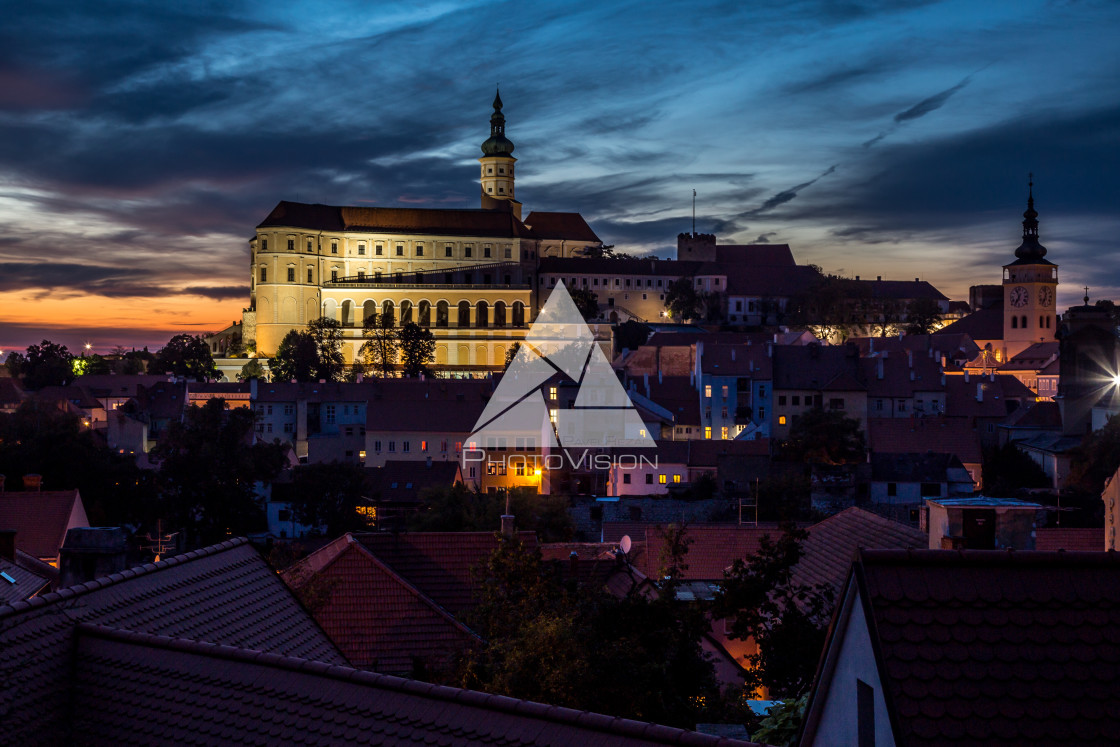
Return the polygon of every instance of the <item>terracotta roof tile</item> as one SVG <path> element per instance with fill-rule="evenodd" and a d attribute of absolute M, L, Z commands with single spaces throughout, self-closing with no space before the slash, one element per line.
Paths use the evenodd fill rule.
<path fill-rule="evenodd" d="M 1003 309 L 1002 301 L 993 306 L 976 311 L 946 326 L 934 333 L 938 335 L 959 334 L 966 334 L 974 341 L 982 342 L 1003 339 Z"/>
<path fill-rule="evenodd" d="M 922 531 L 857 507 L 851 507 L 810 527 L 808 537 L 802 546 L 802 557 L 793 572 L 796 582 L 813 585 L 825 584 L 840 592 L 857 548 L 890 549 L 923 548 L 928 547 L 928 539 Z"/>
<path fill-rule="evenodd" d="M 354 538 L 372 554 L 411 584 L 453 615 L 458 615 L 472 608 L 476 602 L 474 594 L 477 586 L 474 571 L 483 565 L 498 544 L 497 535 L 491 532 L 414 532 L 410 533 L 371 533 L 355 534 Z M 529 547 L 534 549 L 537 544 L 535 532 L 519 532 L 519 539 Z"/>
<path fill-rule="evenodd" d="M 534 211 L 530 213 L 525 222 L 540 239 L 557 239 L 577 241 L 592 243 L 601 243 L 598 237 L 579 213 L 553 212 Z"/>
<path fill-rule="evenodd" d="M 926 452 L 954 454 L 965 464 L 979 464 L 981 460 L 980 438 L 970 418 L 953 417 L 912 418 L 873 418 L 868 420 L 868 442 L 871 450 L 886 453 L 922 453 Z"/>
<path fill-rule="evenodd" d="M 235 540 L 175 557 L 0 608 L 0 712 L 4 712 L 5 739 L 30 744 L 65 744 L 67 697 L 72 675 L 72 647 L 76 624 L 84 622 L 281 654 L 309 657 L 336 664 L 345 661 L 277 575 L 244 540 Z"/>
<path fill-rule="evenodd" d="M 510 212 L 500 210 L 438 209 L 362 207 L 342 207 L 281 201 L 257 228 L 286 227 L 328 231 L 355 231 L 506 238 L 533 237 L 532 232 Z"/>
<path fill-rule="evenodd" d="M 1055 551 L 1062 550 L 1076 552 L 1099 552 L 1105 549 L 1104 529 L 1099 527 L 1089 528 L 1040 527 L 1036 529 L 1036 551 Z"/>
<path fill-rule="evenodd" d="M 472 632 L 433 601 L 398 575 L 347 534 L 320 549 L 281 574 L 285 581 L 297 591 L 312 582 L 327 596 L 313 612 L 316 620 L 352 665 L 385 673 L 408 674 L 420 661 L 434 671 L 445 668 L 453 656 L 478 640 Z"/>
<path fill-rule="evenodd" d="M 206 745 L 243 744 L 317 744 L 440 745 L 455 747 L 483 744 L 589 747 L 600 744 L 627 747 L 658 744 L 734 747 L 750 743 L 465 690 L 432 685 L 293 658 L 91 626 L 82 626 L 76 645 L 73 717 L 75 729 L 91 744 L 148 744 L 162 742 Z"/>
<path fill-rule="evenodd" d="M 67 529 L 73 526 L 87 526 L 88 521 L 77 489 L 61 491 L 25 492 L 0 492 L 0 529 L 15 529 L 17 548 L 37 558 L 56 558 L 64 542 Z"/>
<path fill-rule="evenodd" d="M 1120 561 L 1111 554 L 974 551 L 863 551 L 857 559 L 856 574 L 876 631 L 888 702 L 897 714 L 896 743 L 917 747 L 979 740 L 988 745 L 1014 745 L 1113 742 L 1120 731 L 1120 710 L 1112 706 L 1120 700 L 1120 641 L 1115 634 L 1115 621 L 1120 618 Z"/>

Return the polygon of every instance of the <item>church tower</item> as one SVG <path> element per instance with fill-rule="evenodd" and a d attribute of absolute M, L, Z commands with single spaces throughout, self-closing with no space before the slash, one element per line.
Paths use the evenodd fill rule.
<path fill-rule="evenodd" d="M 512 156 L 514 145 L 505 135 L 505 118 L 501 111 L 503 106 L 500 96 L 497 92 L 493 105 L 494 111 L 491 117 L 491 135 L 482 145 L 483 157 L 479 159 L 481 166 L 482 208 L 487 209 L 502 209 L 511 210 L 517 218 L 521 220 L 521 204 L 515 200 L 514 183 L 514 165 L 517 159 Z"/>
<path fill-rule="evenodd" d="M 1004 297 L 1003 342 L 1004 362 L 1034 343 L 1056 341 L 1057 321 L 1056 313 L 1057 265 L 1045 259 L 1047 251 L 1039 242 L 1037 213 L 1033 207 L 1033 177 L 1029 184 L 1028 206 L 1024 214 L 1022 243 L 1015 252 L 1016 260 L 1004 267 L 1003 283 Z"/>

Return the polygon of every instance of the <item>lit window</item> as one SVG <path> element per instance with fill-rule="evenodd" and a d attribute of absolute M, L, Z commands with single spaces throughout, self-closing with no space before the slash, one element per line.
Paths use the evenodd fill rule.
<path fill-rule="evenodd" d="M 666 484 L 667 480 L 666 475 L 662 474 L 658 476 L 658 480 L 659 484 Z"/>
<path fill-rule="evenodd" d="M 551 424 L 556 424 L 557 420 L 557 409 L 550 409 L 549 414 Z"/>
<path fill-rule="evenodd" d="M 729 429 L 726 425 L 721 428 L 721 438 L 726 441 L 729 437 Z"/>
<path fill-rule="evenodd" d="M 427 452 L 428 450 L 428 444 L 427 440 L 422 440 L 421 443 L 421 449 L 419 449 L 423 452 Z"/>
<path fill-rule="evenodd" d="M 712 435 L 712 429 L 709 425 L 704 428 L 704 439 L 711 439 Z"/>
<path fill-rule="evenodd" d="M 368 453 L 364 450 L 360 450 L 359 453 L 359 460 L 364 462 Z"/>
<path fill-rule="evenodd" d="M 680 483 L 681 481 L 681 475 L 677 474 L 676 473 L 673 477 L 673 482 L 676 483 Z"/>
<path fill-rule="evenodd" d="M 704 394 L 705 398 L 711 398 L 712 394 L 712 389 L 711 385 L 705 385 L 704 390 Z"/>
<path fill-rule="evenodd" d="M 549 398 L 553 400 L 557 400 L 557 387 L 550 387 L 549 392 Z"/>
<path fill-rule="evenodd" d="M 779 425 L 786 425 L 787 421 L 786 416 L 782 415 L 780 416 L 779 417 Z"/>

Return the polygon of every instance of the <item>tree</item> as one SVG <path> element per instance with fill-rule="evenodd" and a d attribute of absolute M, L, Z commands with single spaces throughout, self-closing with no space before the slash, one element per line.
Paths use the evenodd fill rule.
<path fill-rule="evenodd" d="M 418 377 L 424 373 L 428 373 L 430 364 L 434 361 L 436 341 L 431 331 L 413 322 L 407 322 L 399 331 L 398 336 L 401 362 L 404 376 L 411 377 Z"/>
<path fill-rule="evenodd" d="M 1000 447 L 991 447 L 985 450 L 983 457 L 982 479 L 985 495 L 996 497 L 1015 497 L 1024 489 L 1052 487 L 1051 481 L 1042 468 L 1025 453 L 1019 450 L 1014 443 L 1009 442 Z"/>
<path fill-rule="evenodd" d="M 24 386 L 31 390 L 36 390 L 49 386 L 66 386 L 75 379 L 75 373 L 72 362 L 74 358 L 65 345 L 59 345 L 44 339 L 40 344 L 28 346 L 25 356 L 14 352 L 8 356 L 7 363 L 9 370 L 13 377 L 18 376 L 22 377 Z"/>
<path fill-rule="evenodd" d="M 506 352 L 505 356 L 504 367 L 508 369 L 508 368 L 516 356 L 521 346 L 521 341 L 515 341 Z"/>
<path fill-rule="evenodd" d="M 398 339 L 393 316 L 375 312 L 365 318 L 363 325 L 363 336 L 366 340 L 359 351 L 366 367 L 378 376 L 385 377 L 390 376 L 397 362 L 398 348 Z"/>
<path fill-rule="evenodd" d="M 911 300 L 907 307 L 906 314 L 907 323 L 905 330 L 906 334 L 918 335 L 923 334 L 931 334 L 937 330 L 942 318 L 940 308 L 936 300 L 925 298 Z"/>
<path fill-rule="evenodd" d="M 702 311 L 702 299 L 695 287 L 693 279 L 689 277 L 681 277 L 668 286 L 665 296 L 665 304 L 671 317 L 682 322 L 699 318 Z"/>
<path fill-rule="evenodd" d="M 316 342 L 317 358 L 315 369 L 315 377 L 320 380 L 331 381 L 338 381 L 342 379 L 345 364 L 342 352 L 342 330 L 341 323 L 336 320 L 324 317 L 320 317 L 308 323 L 308 332 Z"/>
<path fill-rule="evenodd" d="M 46 490 L 79 489 L 91 525 L 112 525 L 135 529 L 156 517 L 152 472 L 137 468 L 134 458 L 105 446 L 101 437 L 81 425 L 79 416 L 58 408 L 55 404 L 29 397 L 13 413 L 0 413 L 0 474 L 17 477 L 29 473 L 41 474 Z M 10 478 L 7 490 L 14 487 Z"/>
<path fill-rule="evenodd" d="M 790 430 L 789 439 L 784 445 L 783 454 L 788 461 L 812 462 L 828 464 L 840 464 L 862 461 L 865 457 L 865 439 L 859 421 L 848 417 L 842 411 L 814 408 L 794 417 Z"/>
<path fill-rule="evenodd" d="M 482 493 L 460 483 L 448 488 L 428 489 L 421 493 L 421 510 L 411 517 L 408 528 L 413 531 L 492 531 L 500 526 L 501 517 L 506 511 L 508 496 L 508 507 L 518 526 L 527 531 L 535 531 L 542 542 L 570 541 L 574 534 L 574 525 L 568 512 L 569 502 L 566 497 L 558 495 L 540 495 L 532 490 L 515 488 L 505 493 Z"/>
<path fill-rule="evenodd" d="M 283 338 L 275 356 L 270 360 L 269 367 L 274 381 L 281 382 L 295 381 L 302 382 L 314 381 L 318 359 L 318 345 L 310 333 L 291 329 Z"/>
<path fill-rule="evenodd" d="M 152 365 L 152 370 L 157 373 L 171 373 L 175 375 L 202 381 L 219 378 L 219 373 L 214 362 L 208 345 L 203 337 L 186 334 L 174 335 L 156 355 Z"/>
<path fill-rule="evenodd" d="M 751 667 L 747 672 L 745 690 L 750 691 L 762 686 L 768 688 L 771 698 L 797 697 L 806 692 L 811 683 L 823 646 L 834 603 L 832 588 L 823 584 L 814 586 L 797 582 L 792 573 L 801 556 L 801 544 L 809 533 L 787 524 L 776 543 L 767 534 L 761 538 L 758 552 L 746 560 L 736 559 L 724 576 L 724 581 L 713 603 L 712 612 L 716 619 L 729 619 L 732 638 L 743 640 L 754 639 L 759 652 L 750 656 Z"/>
<path fill-rule="evenodd" d="M 104 357 L 98 354 L 94 353 L 87 359 L 87 363 L 84 372 L 85 375 L 103 375 L 112 373 L 113 369 L 112 363 Z"/>
<path fill-rule="evenodd" d="M 587 322 L 600 316 L 597 294 L 593 291 L 587 288 L 577 288 L 570 290 L 570 295 L 576 307 Z"/>
<path fill-rule="evenodd" d="M 631 319 L 614 328 L 615 345 L 617 350 L 627 349 L 635 350 L 646 342 L 651 334 L 651 329 L 646 325 Z"/>
<path fill-rule="evenodd" d="M 354 464 L 337 462 L 300 466 L 293 469 L 292 508 L 296 519 L 299 523 L 311 526 L 325 526 L 328 537 L 337 537 L 349 531 L 361 531 L 370 529 L 367 520 L 357 512 L 357 507 L 365 504 L 364 496 L 365 486 L 363 469 Z"/>
<path fill-rule="evenodd" d="M 191 406 L 181 422 L 173 421 L 149 456 L 159 467 L 158 482 L 161 514 L 167 525 L 185 528 L 191 540 L 198 545 L 211 544 L 231 536 L 243 535 L 264 528 L 264 508 L 254 492 L 255 482 L 272 480 L 285 464 L 286 447 L 277 441 L 270 443 L 253 443 L 254 413 L 248 408 L 226 409 L 224 399 L 210 399 L 203 407 Z"/>
<path fill-rule="evenodd" d="M 680 603 L 675 598 L 634 593 L 620 599 L 607 594 L 597 583 L 579 589 L 577 578 L 565 584 L 553 573 L 547 573 L 536 548 L 526 548 L 517 538 L 502 538 L 483 569 L 479 569 L 479 603 L 470 616 L 470 623 L 486 643 L 467 653 L 460 665 L 456 681 L 464 687 L 573 708 L 684 727 L 694 727 L 703 701 L 719 699 L 712 666 L 701 650 L 701 639 L 710 626 L 700 606 Z"/>
<path fill-rule="evenodd" d="M 266 371 L 258 359 L 254 358 L 248 361 L 242 368 L 238 376 L 238 381 L 248 381 L 252 379 L 266 379 Z"/>
<path fill-rule="evenodd" d="M 615 252 L 614 245 L 604 245 L 602 246 L 588 246 L 583 248 L 582 255 L 587 258 L 608 259 L 633 259 L 633 256 L 625 253 Z"/>

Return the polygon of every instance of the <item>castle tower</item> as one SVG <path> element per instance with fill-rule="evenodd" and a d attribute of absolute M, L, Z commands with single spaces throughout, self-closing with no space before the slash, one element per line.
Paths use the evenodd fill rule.
<path fill-rule="evenodd" d="M 481 201 L 483 209 L 510 209 L 521 220 L 521 204 L 515 200 L 515 186 L 514 165 L 517 159 L 511 155 L 515 146 L 505 135 L 505 118 L 501 111 L 503 106 L 500 96 L 497 92 L 493 103 L 494 111 L 491 117 L 491 135 L 481 146 L 484 155 L 479 160 L 481 167 L 481 184 L 482 192 Z"/>
<path fill-rule="evenodd" d="M 1016 261 L 1004 266 L 1003 285 L 1004 298 L 1003 357 L 1005 361 L 1037 342 L 1052 342 L 1056 341 L 1057 323 L 1055 300 L 1058 281 L 1057 265 L 1045 259 L 1047 251 L 1039 242 L 1037 213 L 1033 206 L 1033 176 L 1029 186 L 1028 207 L 1024 213 L 1022 244 L 1015 250 Z"/>

